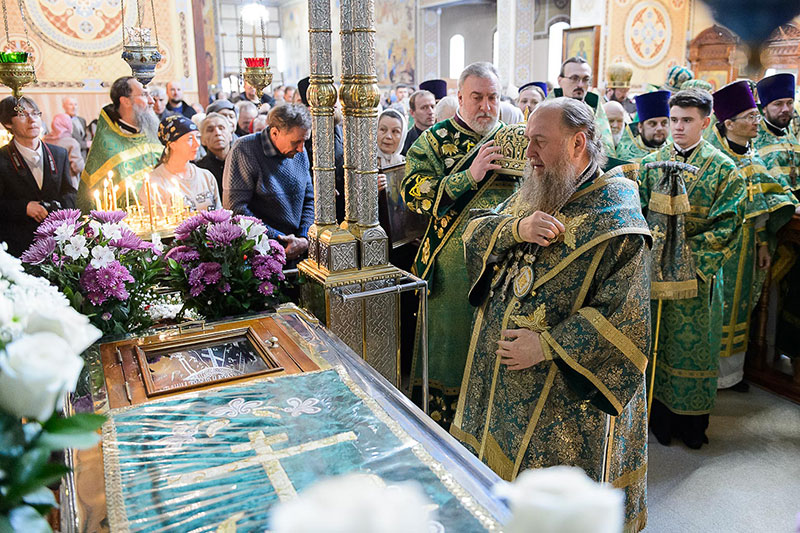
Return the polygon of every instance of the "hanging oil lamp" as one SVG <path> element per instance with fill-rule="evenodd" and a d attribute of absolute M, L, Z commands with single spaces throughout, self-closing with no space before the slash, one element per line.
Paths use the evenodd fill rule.
<path fill-rule="evenodd" d="M 32 59 L 28 52 L 18 50 L 16 51 L 6 51 L 0 52 L 0 81 L 12 90 L 13 97 L 18 101 L 22 94 L 22 88 L 31 83 L 37 81 Z M 4 26 L 7 44 L 11 42 L 9 35 L 8 28 L 7 11 L 6 0 L 2 0 L 2 9 Z M 29 50 L 33 49 L 28 38 L 27 26 L 25 17 L 20 0 L 18 1 L 25 34 L 26 43 Z"/>
<path fill-rule="evenodd" d="M 245 66 L 245 70 L 242 77 L 247 83 L 255 88 L 260 97 L 265 87 L 269 86 L 272 82 L 273 76 L 269 68 L 270 57 L 266 57 L 266 42 L 264 26 L 264 22 L 261 18 L 261 32 L 263 52 L 264 57 L 252 57 L 244 58 Z M 242 18 L 240 18 L 240 36 L 239 49 L 241 58 L 243 43 L 243 33 Z M 256 52 L 254 44 L 254 53 Z"/>
<path fill-rule="evenodd" d="M 141 5 L 141 0 L 137 0 L 137 27 L 132 27 L 125 30 L 125 14 L 124 1 L 121 2 L 122 20 L 123 46 L 122 58 L 129 64 L 133 77 L 145 86 L 154 78 L 157 64 L 161 61 L 162 56 L 158 49 L 158 38 L 153 1 L 151 0 L 152 22 L 155 35 L 155 44 L 152 44 L 150 28 L 144 28 L 142 21 L 143 9 Z"/>

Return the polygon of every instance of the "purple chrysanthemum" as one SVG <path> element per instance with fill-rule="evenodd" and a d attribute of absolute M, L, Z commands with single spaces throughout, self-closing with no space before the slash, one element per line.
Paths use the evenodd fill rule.
<path fill-rule="evenodd" d="M 273 275 L 277 275 L 281 276 L 284 262 L 280 261 L 278 256 L 269 256 L 261 255 L 253 257 L 251 261 L 253 273 L 258 279 L 265 280 L 270 279 Z"/>
<path fill-rule="evenodd" d="M 204 291 L 206 287 L 218 283 L 221 279 L 221 264 L 214 262 L 205 262 L 200 264 L 189 272 L 190 294 L 195 297 L 200 295 Z"/>
<path fill-rule="evenodd" d="M 208 238 L 218 244 L 229 246 L 235 239 L 240 237 L 244 234 L 244 230 L 240 226 L 227 222 L 221 222 L 209 226 L 206 234 Z"/>
<path fill-rule="evenodd" d="M 54 221 L 67 221 L 71 223 L 76 223 L 80 218 L 82 214 L 79 209 L 61 209 L 52 212 L 46 217 L 45 221 L 49 220 Z"/>
<path fill-rule="evenodd" d="M 46 237 L 37 239 L 21 256 L 21 260 L 26 263 L 33 264 L 39 264 L 43 262 L 51 256 L 55 250 L 56 242 L 53 237 L 48 236 Z"/>
<path fill-rule="evenodd" d="M 137 236 L 133 231 L 125 228 L 120 230 L 121 237 L 110 242 L 110 245 L 120 249 L 135 250 L 142 249 L 142 239 Z"/>
<path fill-rule="evenodd" d="M 129 292 L 124 284 L 135 281 L 126 268 L 116 260 L 97 270 L 89 264 L 82 274 L 79 283 L 82 289 L 85 291 L 88 298 L 93 305 L 101 305 L 110 298 L 115 298 L 123 302 L 129 298 Z"/>
<path fill-rule="evenodd" d="M 284 246 L 276 240 L 272 239 L 269 239 L 269 243 L 271 247 L 272 251 L 274 251 L 275 255 L 283 265 L 286 263 L 285 250 Z"/>
<path fill-rule="evenodd" d="M 168 259 L 173 259 L 180 263 L 197 260 L 200 258 L 200 254 L 194 249 L 185 245 L 180 245 L 170 249 L 165 256 Z"/>
<path fill-rule="evenodd" d="M 222 293 L 225 294 L 229 292 L 230 292 L 231 288 L 230 284 L 226 282 L 217 285 L 217 289 Z"/>
<path fill-rule="evenodd" d="M 220 223 L 229 221 L 231 217 L 231 211 L 223 209 L 219 210 L 205 211 L 201 212 L 200 216 L 205 220 L 212 223 Z"/>
<path fill-rule="evenodd" d="M 266 296 L 270 296 L 274 293 L 275 287 L 273 284 L 268 281 L 265 281 L 259 285 L 258 290 L 260 293 Z"/>
<path fill-rule="evenodd" d="M 123 220 L 127 216 L 126 212 L 122 211 L 102 211 L 92 210 L 90 214 L 92 218 L 102 223 L 117 223 Z"/>
<path fill-rule="evenodd" d="M 193 231 L 207 223 L 206 220 L 200 215 L 196 215 L 183 221 L 175 230 L 176 239 L 181 240 L 188 238 Z"/>
<path fill-rule="evenodd" d="M 242 215 L 236 215 L 232 217 L 232 222 L 236 224 L 237 224 L 241 221 L 248 221 L 260 224 L 264 224 L 262 220 L 252 216 Z"/>

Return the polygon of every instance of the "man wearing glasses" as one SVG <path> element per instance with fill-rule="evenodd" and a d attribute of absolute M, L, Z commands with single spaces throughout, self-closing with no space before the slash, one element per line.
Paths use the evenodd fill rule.
<path fill-rule="evenodd" d="M 34 231 L 50 212 L 60 209 L 75 207 L 75 190 L 69 177 L 70 167 L 67 151 L 59 146 L 46 144 L 40 140 L 42 114 L 34 101 L 27 97 L 21 97 L 18 103 L 14 97 L 10 96 L 0 101 L 0 122 L 13 136 L 12 141 L 0 149 L 0 242 L 7 242 L 9 253 L 18 257 L 26 250 L 33 240 Z"/>
<path fill-rule="evenodd" d="M 750 328 L 749 317 L 758 300 L 777 240 L 776 233 L 791 219 L 795 209 L 796 200 L 767 169 L 753 146 L 753 140 L 758 136 L 761 117 L 747 81 L 743 80 L 725 86 L 713 94 L 714 110 L 717 120 L 710 142 L 733 160 L 745 182 L 746 192 L 743 204 L 744 219 L 741 236 L 732 248 L 732 258 L 723 266 L 724 302 L 722 337 L 717 388 L 747 393 L 749 386 L 743 380 L 743 369 Z"/>
<path fill-rule="evenodd" d="M 577 56 L 566 59 L 561 67 L 558 79 L 559 87 L 553 90 L 550 97 L 556 98 L 561 96 L 573 98 L 584 102 L 593 110 L 605 152 L 608 157 L 615 157 L 615 145 L 610 126 L 603 107 L 601 96 L 590 90 L 592 82 L 592 69 L 586 59 Z"/>
<path fill-rule="evenodd" d="M 125 198 L 125 187 L 129 186 L 134 194 L 137 194 L 145 176 L 156 166 L 163 150 L 157 135 L 159 120 L 153 109 L 153 99 L 146 88 L 137 80 L 129 75 L 116 80 L 112 85 L 110 92 L 111 103 L 103 108 L 98 119 L 97 131 L 88 155 L 84 171 L 81 176 L 78 199 L 79 207 L 86 212 L 94 208 L 93 197 L 94 191 L 103 186 L 103 181 L 110 176 L 114 185 L 119 186 L 118 198 Z"/>

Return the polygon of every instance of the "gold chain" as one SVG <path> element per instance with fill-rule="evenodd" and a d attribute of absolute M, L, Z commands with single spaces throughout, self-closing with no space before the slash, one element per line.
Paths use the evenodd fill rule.
<path fill-rule="evenodd" d="M 3 19 L 7 44 L 7 45 L 10 44 L 10 39 L 8 27 L 7 12 L 6 0 L 2 0 L 2 5 Z"/>
<path fill-rule="evenodd" d="M 244 92 L 243 77 L 242 71 L 243 55 L 243 18 L 239 12 L 239 74 L 239 87 L 243 93 Z"/>
<path fill-rule="evenodd" d="M 158 48 L 159 44 L 158 34 L 157 27 L 155 10 L 153 0 L 150 0 L 153 20 L 153 29 L 154 31 L 156 44 L 156 48 Z"/>

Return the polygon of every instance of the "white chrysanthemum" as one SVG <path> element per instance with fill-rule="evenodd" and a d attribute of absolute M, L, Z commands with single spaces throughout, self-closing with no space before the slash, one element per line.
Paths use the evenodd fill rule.
<path fill-rule="evenodd" d="M 65 222 L 60 225 L 55 229 L 54 234 L 54 238 L 57 243 L 62 243 L 68 240 L 73 237 L 75 232 L 75 228 L 74 224 L 69 223 Z"/>
<path fill-rule="evenodd" d="M 497 495 L 508 500 L 512 513 L 511 519 L 504 529 L 508 533 L 620 533 L 624 528 L 624 495 L 622 491 L 593 481 L 579 467 L 557 466 L 549 468 L 523 471 L 513 484 L 506 483 L 498 484 L 494 490 Z"/>
<path fill-rule="evenodd" d="M 362 474 L 351 474 L 321 481 L 303 492 L 295 499 L 281 504 L 274 509 L 271 519 L 271 532 L 276 533 L 429 533 L 432 505 L 428 502 L 419 487 L 414 484 L 387 486 L 378 476 Z"/>

